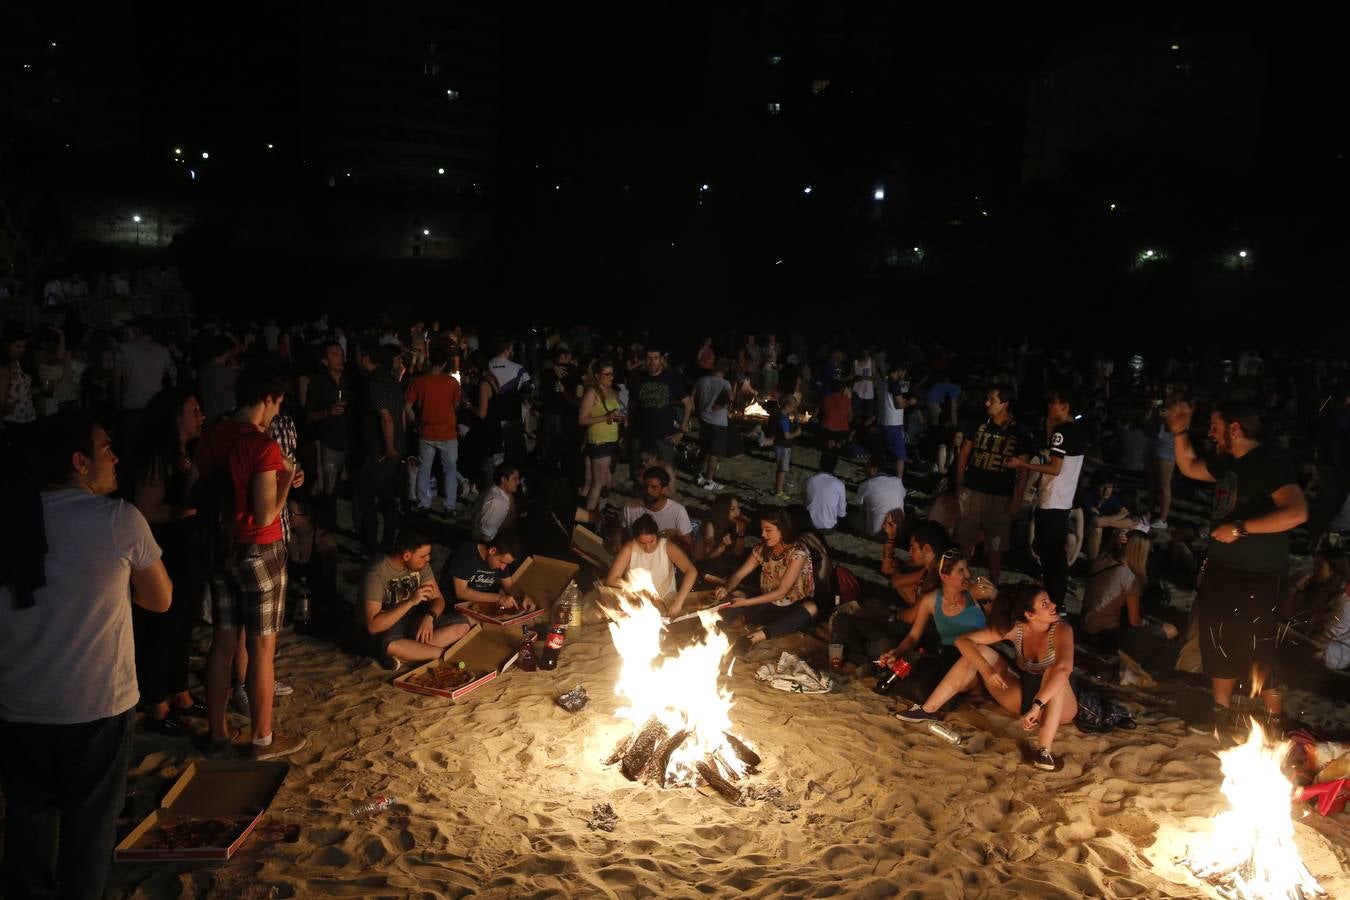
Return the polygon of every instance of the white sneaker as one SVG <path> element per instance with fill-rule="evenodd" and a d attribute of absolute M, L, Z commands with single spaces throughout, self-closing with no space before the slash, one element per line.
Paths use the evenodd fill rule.
<path fill-rule="evenodd" d="M 696 480 L 697 485 L 701 488 L 707 488 L 708 481 L 703 474 L 699 473 Z"/>
<path fill-rule="evenodd" d="M 701 486 L 706 490 L 714 492 L 723 490 L 725 486 L 712 480 L 708 480 Z"/>
<path fill-rule="evenodd" d="M 1164 519 L 1160 519 L 1151 523 L 1154 529 L 1158 529 L 1167 530 L 1169 527 L 1168 522 Z"/>
<path fill-rule="evenodd" d="M 274 696 L 288 696 L 294 693 L 293 687 L 278 679 L 274 683 Z"/>

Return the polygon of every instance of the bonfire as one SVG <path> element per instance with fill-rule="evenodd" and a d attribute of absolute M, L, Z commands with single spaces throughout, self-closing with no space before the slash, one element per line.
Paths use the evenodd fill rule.
<path fill-rule="evenodd" d="M 1216 887 L 1222 895 L 1243 900 L 1293 900 L 1324 895 L 1319 885 L 1303 864 L 1294 839 L 1294 826 L 1291 808 L 1293 787 L 1281 769 L 1290 744 L 1269 745 L 1259 724 L 1254 721 L 1245 743 L 1219 754 L 1223 779 L 1221 791 L 1231 807 L 1215 817 L 1212 832 L 1191 842 L 1186 863 L 1193 873 Z"/>
<path fill-rule="evenodd" d="M 646 571 L 634 570 L 621 590 L 606 593 L 602 606 L 610 619 L 610 636 L 623 661 L 615 692 L 626 704 L 615 712 L 629 727 L 607 763 L 620 764 L 624 775 L 631 780 L 647 779 L 665 787 L 706 784 L 734 802 L 742 802 L 734 782 L 753 772 L 761 760 L 750 745 L 733 735 L 730 715 L 734 702 L 732 693 L 722 685 L 723 661 L 730 646 L 726 637 L 714 624 L 715 610 L 699 612 L 704 634 L 670 654 L 663 653 L 663 610 Z"/>

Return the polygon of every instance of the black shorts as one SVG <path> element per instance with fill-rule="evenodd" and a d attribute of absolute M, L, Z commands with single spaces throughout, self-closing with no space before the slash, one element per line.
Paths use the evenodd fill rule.
<path fill-rule="evenodd" d="M 1021 686 L 1021 701 L 1020 712 L 1023 716 L 1030 711 L 1042 685 L 1044 673 L 1030 673 L 1013 666 L 1014 671 L 1018 674 Z"/>
<path fill-rule="evenodd" d="M 388 645 L 394 641 L 401 639 L 415 640 L 424 616 L 425 604 L 420 604 L 408 612 L 404 617 L 391 628 L 385 631 L 367 636 L 367 654 L 377 659 L 388 655 Z M 448 609 L 433 621 L 433 629 L 468 622 L 467 617 L 450 609 Z"/>
<path fill-rule="evenodd" d="M 1244 572 L 1208 560 L 1204 566 L 1196 597 L 1203 672 L 1211 678 L 1235 679 L 1252 676 L 1254 663 L 1262 668 L 1268 681 L 1263 687 L 1276 687 L 1279 623 L 1277 618 L 1287 583 L 1287 570 L 1272 572 Z"/>
<path fill-rule="evenodd" d="M 618 456 L 620 446 L 618 442 L 608 442 L 604 443 L 586 443 L 585 456 L 591 459 L 600 459 Z"/>
<path fill-rule="evenodd" d="M 705 454 L 718 457 L 725 457 L 728 443 L 729 426 L 710 424 L 706 422 L 700 422 L 700 444 Z"/>

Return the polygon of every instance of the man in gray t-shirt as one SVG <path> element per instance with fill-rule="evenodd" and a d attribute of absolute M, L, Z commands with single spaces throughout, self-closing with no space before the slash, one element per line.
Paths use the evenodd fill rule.
<path fill-rule="evenodd" d="M 723 359 L 717 359 L 711 373 L 698 379 L 694 387 L 694 402 L 700 421 L 700 441 L 704 454 L 704 464 L 696 482 L 706 490 L 717 491 L 723 488 L 715 479 L 719 458 L 728 457 L 730 444 L 729 409 L 732 392 L 731 386 L 725 377 L 727 362 Z"/>
<path fill-rule="evenodd" d="M 28 598 L 11 583 L 0 586 L 0 785 L 7 800 L 3 892 L 8 896 L 101 896 L 114 841 L 115 816 L 123 804 L 131 732 L 138 695 L 130 604 L 161 614 L 169 609 L 172 588 L 147 522 L 134 506 L 105 496 L 117 489 L 116 460 L 107 433 L 82 416 L 61 415 L 42 422 L 43 454 L 51 482 L 40 498 L 41 522 L 35 504 L 6 503 L 5 516 L 32 516 L 31 528 L 43 528 L 47 550 L 41 561 L 43 582 Z M 7 571 L 18 571 L 18 561 L 7 561 Z"/>
<path fill-rule="evenodd" d="M 447 604 L 430 566 L 431 546 L 429 540 L 405 530 L 399 535 L 393 552 L 378 557 L 366 572 L 362 594 L 361 623 L 366 633 L 369 654 L 388 667 L 396 667 L 401 662 L 422 662 L 439 658 L 444 651 L 468 632 L 469 626 L 464 615 L 447 611 Z"/>

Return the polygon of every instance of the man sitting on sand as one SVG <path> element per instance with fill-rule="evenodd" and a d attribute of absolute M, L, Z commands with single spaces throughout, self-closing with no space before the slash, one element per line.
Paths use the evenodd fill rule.
<path fill-rule="evenodd" d="M 686 509 L 682 504 L 667 495 L 671 481 L 669 472 L 663 466 L 655 465 L 644 470 L 642 477 L 642 498 L 630 501 L 622 510 L 622 523 L 624 528 L 631 531 L 633 525 L 642 515 L 651 515 L 663 536 L 675 538 L 686 551 L 691 549 L 693 529 Z"/>
<path fill-rule="evenodd" d="M 430 566 L 431 542 L 418 534 L 405 530 L 398 535 L 393 553 L 378 557 L 366 572 L 363 589 L 362 613 L 370 654 L 388 668 L 397 668 L 401 662 L 421 662 L 439 658 L 445 650 L 466 633 L 470 627 L 465 617 L 447 609 L 447 604 Z"/>
<path fill-rule="evenodd" d="M 529 610 L 536 609 L 534 600 L 517 589 L 509 572 L 513 572 L 515 566 L 525 555 L 523 543 L 514 532 L 502 532 L 491 542 L 465 542 L 458 547 L 442 570 L 442 578 L 452 584 L 456 602 L 494 603 L 504 608 Z"/>

